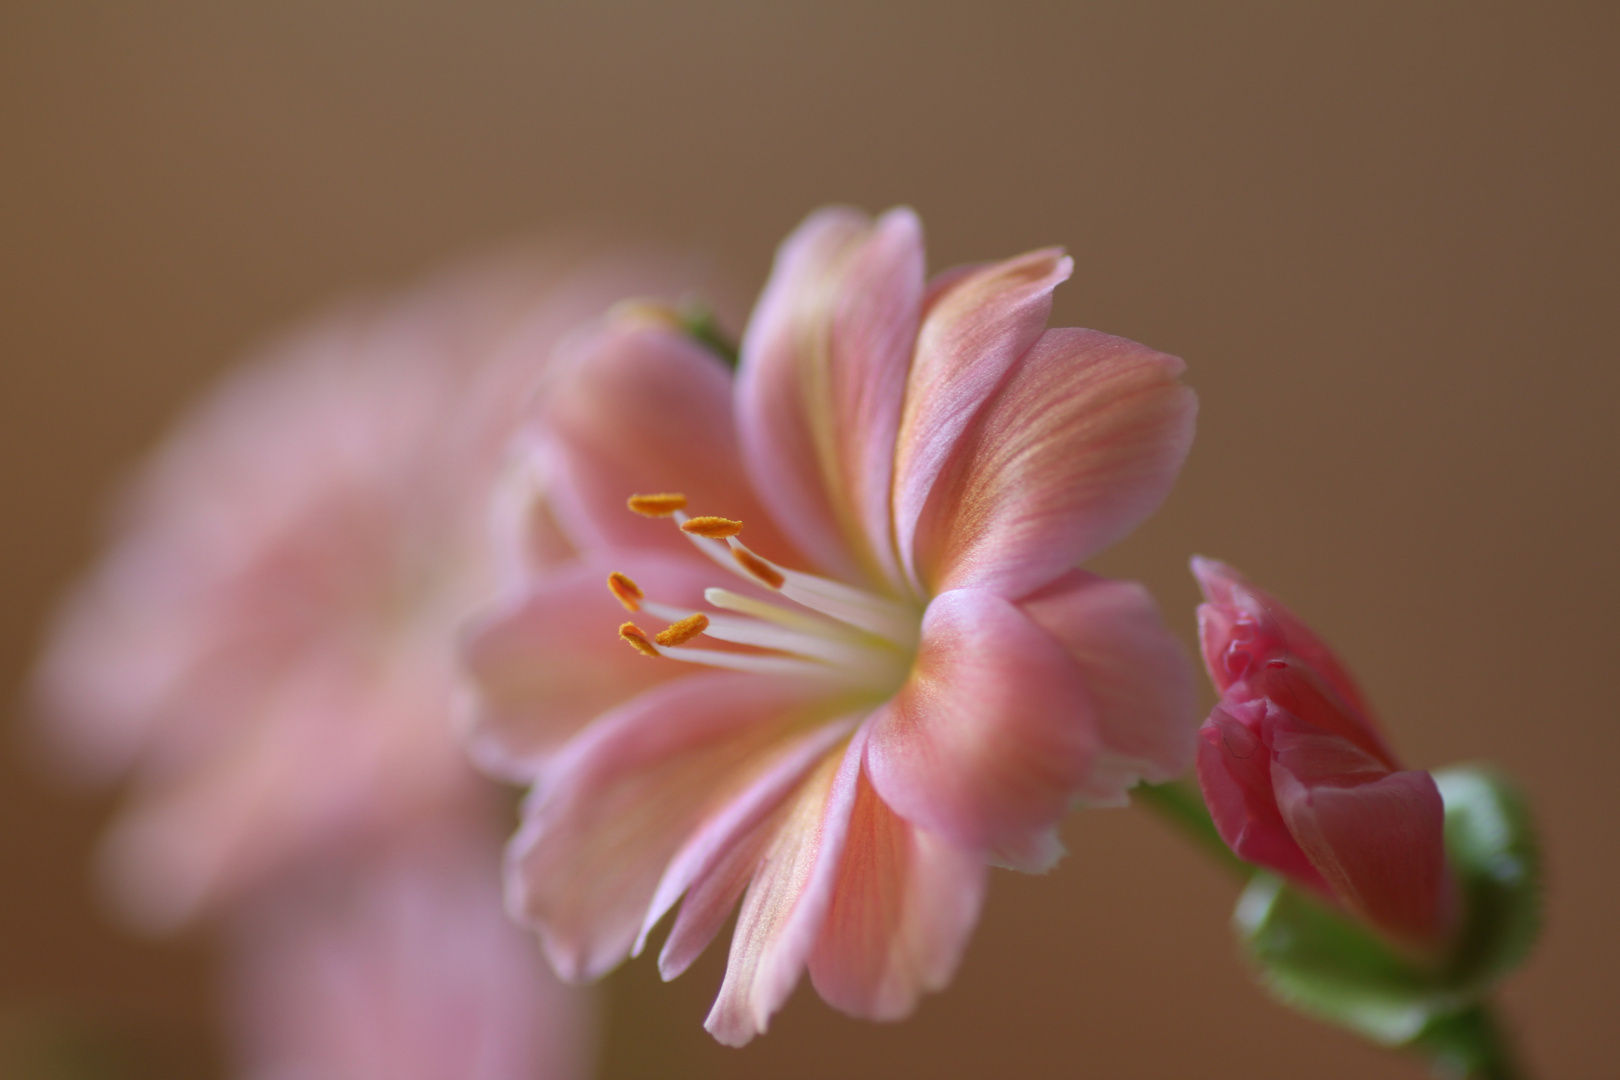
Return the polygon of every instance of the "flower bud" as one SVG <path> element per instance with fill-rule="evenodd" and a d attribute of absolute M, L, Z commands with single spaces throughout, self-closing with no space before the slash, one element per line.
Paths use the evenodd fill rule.
<path fill-rule="evenodd" d="M 1331 651 L 1292 613 L 1224 564 L 1196 558 L 1192 566 L 1208 602 L 1199 608 L 1200 640 L 1205 663 L 1222 698 L 1202 728 L 1197 770 L 1204 796 L 1221 836 L 1241 858 L 1274 871 L 1357 916 L 1403 949 L 1438 957 L 1448 946 L 1457 917 L 1457 890 L 1446 859 L 1442 794 L 1429 772 L 1402 769 L 1378 730 L 1357 688 Z"/>

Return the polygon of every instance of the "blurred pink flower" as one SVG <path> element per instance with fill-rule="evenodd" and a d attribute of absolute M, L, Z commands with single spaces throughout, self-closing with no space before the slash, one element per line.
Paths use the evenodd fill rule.
<path fill-rule="evenodd" d="M 278 882 L 234 914 L 231 955 L 236 1036 L 253 1066 L 243 1080 L 562 1080 L 587 1074 L 591 1025 L 587 1000 L 550 977 L 526 936 L 505 917 L 500 900 L 497 852 L 487 829 L 423 830 L 329 864 L 317 863 Z"/>
<path fill-rule="evenodd" d="M 568 979 L 594 979 L 620 962 L 684 896 L 659 958 L 666 979 L 688 967 L 742 899 L 726 977 L 706 1027 L 722 1042 L 740 1045 L 764 1030 L 805 969 L 826 1001 L 858 1017 L 897 1019 L 949 980 L 978 915 L 989 862 L 1042 871 L 1062 854 L 1054 827 L 1076 800 L 1117 805 L 1138 778 L 1165 779 L 1190 766 L 1195 741 L 1192 673 L 1144 590 L 1075 568 L 1137 525 L 1166 495 L 1191 439 L 1195 403 L 1176 359 L 1089 330 L 1045 329 L 1052 289 L 1070 274 L 1071 260 L 1051 249 L 926 280 L 920 222 L 904 208 L 873 221 L 845 208 L 818 211 L 785 242 L 744 339 L 738 377 L 652 311 L 622 314 L 560 358 L 531 446 L 544 514 L 578 552 L 572 564 L 540 577 L 477 626 L 466 651 L 482 692 L 472 745 L 486 766 L 537 782 L 509 855 L 511 902 L 537 925 L 555 967 Z M 671 626 L 624 624 L 623 606 Z"/>
<path fill-rule="evenodd" d="M 131 776 L 127 801 L 103 847 L 103 868 L 126 915 L 155 931 L 248 906 L 267 919 L 266 895 L 298 910 L 280 930 L 282 984 L 334 966 L 356 982 L 397 969 L 420 982 L 372 989 L 390 1021 L 407 1022 L 436 998 L 447 1008 L 468 963 L 459 934 L 477 936 L 501 917 L 494 898 L 473 924 L 407 943 L 388 926 L 394 904 L 447 915 L 481 895 L 476 880 L 441 881 L 445 894 L 417 896 L 435 874 L 495 872 L 467 861 L 409 866 L 415 833 L 454 826 L 492 845 L 502 831 L 500 798 L 466 761 L 453 726 L 456 627 L 494 590 L 502 569 L 489 553 L 489 500 L 516 425 L 558 339 L 623 296 L 669 285 L 675 268 L 561 255 L 479 265 L 428 285 L 396 302 L 358 305 L 293 337 L 230 377 L 193 412 L 139 475 L 122 505 L 116 545 L 62 611 L 36 681 L 46 740 L 58 759 L 93 781 Z M 502 1019 L 556 998 L 537 955 L 488 960 L 491 979 L 522 987 Z M 309 1033 L 310 1045 L 359 1053 L 377 1031 L 338 1032 L 348 1020 L 365 1021 L 358 1004 Z M 443 1046 L 501 1055 L 492 1019 Z M 343 944 L 360 903 L 377 905 L 376 936 Z M 504 1031 L 523 1055 L 548 1020 L 532 1015 Z M 355 878 L 338 908 L 323 909 L 332 874 Z M 400 1071 L 338 1071 L 300 1074 L 398 1078 Z M 416 1046 L 449 1030 L 429 1024 L 410 1032 Z M 365 871 L 378 847 L 392 852 L 387 869 Z M 434 1075 L 478 1075 L 472 1062 Z"/>
<path fill-rule="evenodd" d="M 1429 772 L 1401 770 L 1353 681 L 1328 647 L 1292 612 L 1223 563 L 1197 557 L 1191 565 L 1207 600 L 1198 610 L 1202 657 L 1222 698 L 1202 728 L 1197 771 L 1206 800 L 1221 835 L 1240 857 L 1275 871 L 1358 914 L 1399 943 L 1432 951 L 1446 941 L 1457 907 L 1444 849 L 1442 799 Z"/>

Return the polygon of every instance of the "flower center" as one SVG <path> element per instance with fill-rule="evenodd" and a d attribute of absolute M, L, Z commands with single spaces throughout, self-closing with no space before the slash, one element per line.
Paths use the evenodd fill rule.
<path fill-rule="evenodd" d="M 649 599 L 631 578 L 617 571 L 607 578 L 610 591 L 630 613 L 644 611 L 669 623 L 654 636 L 629 621 L 620 626 L 620 637 L 643 655 L 751 672 L 808 675 L 832 679 L 887 696 L 900 686 L 909 671 L 917 647 L 920 619 L 915 610 L 886 597 L 824 577 L 785 568 L 754 552 L 738 539 L 744 523 L 720 516 L 688 516 L 684 494 L 632 495 L 627 506 L 642 516 L 670 519 L 700 551 L 726 571 L 768 590 L 791 603 L 776 603 L 715 586 L 705 589 L 705 600 L 722 614 L 697 613 Z M 684 647 L 699 636 L 753 648 L 747 651 Z"/>

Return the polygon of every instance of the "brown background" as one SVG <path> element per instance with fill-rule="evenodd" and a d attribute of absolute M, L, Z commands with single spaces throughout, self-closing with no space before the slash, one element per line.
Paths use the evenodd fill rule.
<path fill-rule="evenodd" d="M 1183 563 L 1192 550 L 1228 558 L 1308 614 L 1354 664 L 1414 764 L 1489 757 L 1512 768 L 1535 799 L 1550 855 L 1549 932 L 1504 997 L 1540 1076 L 1612 1076 L 1620 957 L 1616 768 L 1616 362 L 1617 24 L 1615 4 L 1087 4 L 411 3 L 358 0 L 128 4 L 6 0 L 0 15 L 0 675 L 12 701 L 51 599 L 92 554 L 98 505 L 130 461 L 222 366 L 255 340 L 344 290 L 399 282 L 480 244 L 590 219 L 708 252 L 751 292 L 779 238 L 813 205 L 840 199 L 873 209 L 908 201 L 924 214 L 935 266 L 1064 242 L 1078 258 L 1057 319 L 1128 335 L 1186 357 L 1204 405 L 1198 447 L 1171 504 L 1100 568 L 1146 579 L 1184 630 L 1196 595 Z M 1068 861 L 1046 879 L 998 874 L 986 916 L 955 985 L 899 1027 L 845 1021 L 802 990 L 768 1036 L 740 1053 L 713 1046 L 698 1026 L 720 972 L 718 955 L 667 988 L 643 961 L 612 977 L 606 1077 L 1317 1077 L 1418 1076 L 1416 1068 L 1268 1004 L 1235 960 L 1225 924 L 1234 888 L 1156 821 L 1127 810 L 1077 817 Z M 83 865 L 108 805 L 52 792 L 9 750 L 0 769 L 0 1006 L 10 1015 L 118 1031 L 164 1059 L 163 1076 L 216 1076 L 205 947 L 130 941 L 95 913 Z"/>

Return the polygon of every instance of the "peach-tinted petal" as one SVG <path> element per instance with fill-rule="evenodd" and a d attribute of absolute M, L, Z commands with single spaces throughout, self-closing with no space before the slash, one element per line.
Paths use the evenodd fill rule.
<path fill-rule="evenodd" d="M 548 388 L 543 416 L 553 453 L 548 496 L 557 525 L 581 551 L 642 546 L 687 554 L 690 544 L 669 521 L 638 516 L 626 508 L 626 498 L 635 493 L 683 492 L 694 514 L 718 514 L 745 522 L 750 543 L 791 566 L 797 559 L 755 497 L 745 477 L 733 422 L 731 377 L 718 359 L 678 330 L 645 320 L 618 318 L 573 342 L 559 358 L 556 379 Z"/>
<path fill-rule="evenodd" d="M 464 717 L 469 750 L 482 768 L 501 777 L 533 780 L 544 757 L 599 714 L 658 683 L 692 672 L 680 664 L 649 661 L 624 645 L 617 632 L 627 613 L 606 587 L 610 571 L 623 571 L 661 600 L 698 610 L 704 589 L 716 576 L 711 564 L 696 557 L 641 551 L 582 559 L 538 581 L 503 608 L 483 618 L 464 638 L 464 664 L 479 688 Z"/>
<path fill-rule="evenodd" d="M 1151 595 L 1137 583 L 1110 580 L 1075 569 L 1019 603 L 1021 609 L 1062 644 L 1083 674 L 1094 706 L 1100 749 L 1090 777 L 1082 787 L 1082 797 L 1093 804 L 1122 804 L 1128 790 L 1140 781 L 1162 782 L 1184 773 L 1192 765 L 1197 742 L 1197 701 L 1193 671 L 1184 650 L 1163 623 Z"/>
<path fill-rule="evenodd" d="M 1047 249 L 972 270 L 941 291 L 921 324 L 915 358 L 908 379 L 900 430 L 895 449 L 894 516 L 897 548 L 914 580 L 913 541 L 918 517 L 939 474 L 964 431 L 1016 363 L 1042 335 L 1050 312 L 1052 290 L 1072 273 L 1072 261 L 1056 249 Z"/>
<path fill-rule="evenodd" d="M 1062 329 L 1044 333 L 965 434 L 935 485 L 918 521 L 914 547 L 919 578 L 936 593 L 967 586 L 989 588 L 1012 598 L 1031 592 L 1125 535 L 1164 500 L 1190 445 L 1196 406 L 1192 392 L 1178 382 L 1182 361 L 1126 340 L 1086 330 Z"/>
<path fill-rule="evenodd" d="M 744 336 L 737 391 L 739 433 L 757 489 L 800 547 L 822 569 L 846 580 L 898 585 L 889 515 L 895 437 L 925 289 L 921 225 L 911 210 L 892 210 L 873 224 L 851 210 L 833 209 L 815 213 L 781 246 L 771 278 Z"/>
<path fill-rule="evenodd" d="M 703 819 L 734 796 L 771 760 L 771 750 L 803 716 L 821 688 L 781 677 L 699 673 L 656 686 L 595 723 L 550 766 L 525 813 L 525 823 L 509 849 L 508 877 L 513 911 L 537 926 L 555 969 L 569 981 L 590 980 L 608 971 L 629 953 L 668 861 Z"/>
<path fill-rule="evenodd" d="M 1058 642 L 1009 601 L 984 590 L 957 590 L 936 598 L 924 616 L 919 654 L 906 686 L 872 719 L 867 764 L 879 795 L 905 818 L 970 848 L 1020 847 L 1061 818 L 1088 776 L 1098 748 L 1094 708 L 1080 671 Z"/>
<path fill-rule="evenodd" d="M 697 958 L 723 924 L 758 865 L 766 844 L 774 835 L 791 796 L 812 769 L 854 730 L 854 718 L 818 727 L 787 746 L 771 766 L 749 788 L 719 810 L 695 832 L 668 865 L 647 913 L 635 949 L 638 954 L 654 925 L 680 900 L 681 908 L 659 957 L 660 972 L 666 980 L 676 977 Z"/>
<path fill-rule="evenodd" d="M 850 819 L 865 740 L 861 731 L 848 744 L 842 759 L 829 755 L 801 788 L 782 821 L 749 886 L 736 922 L 725 979 L 704 1025 L 717 1041 L 739 1047 L 767 1029 L 770 1017 L 781 1007 L 797 984 L 831 902 L 838 867 Z"/>
<path fill-rule="evenodd" d="M 900 818 L 883 803 L 864 774 L 858 778 L 855 801 L 830 906 L 808 965 L 816 989 L 830 1005 L 861 1018 L 894 1021 L 912 1013 L 921 994 L 942 989 L 952 977 L 980 912 L 988 870 L 981 853 L 965 850 Z"/>

